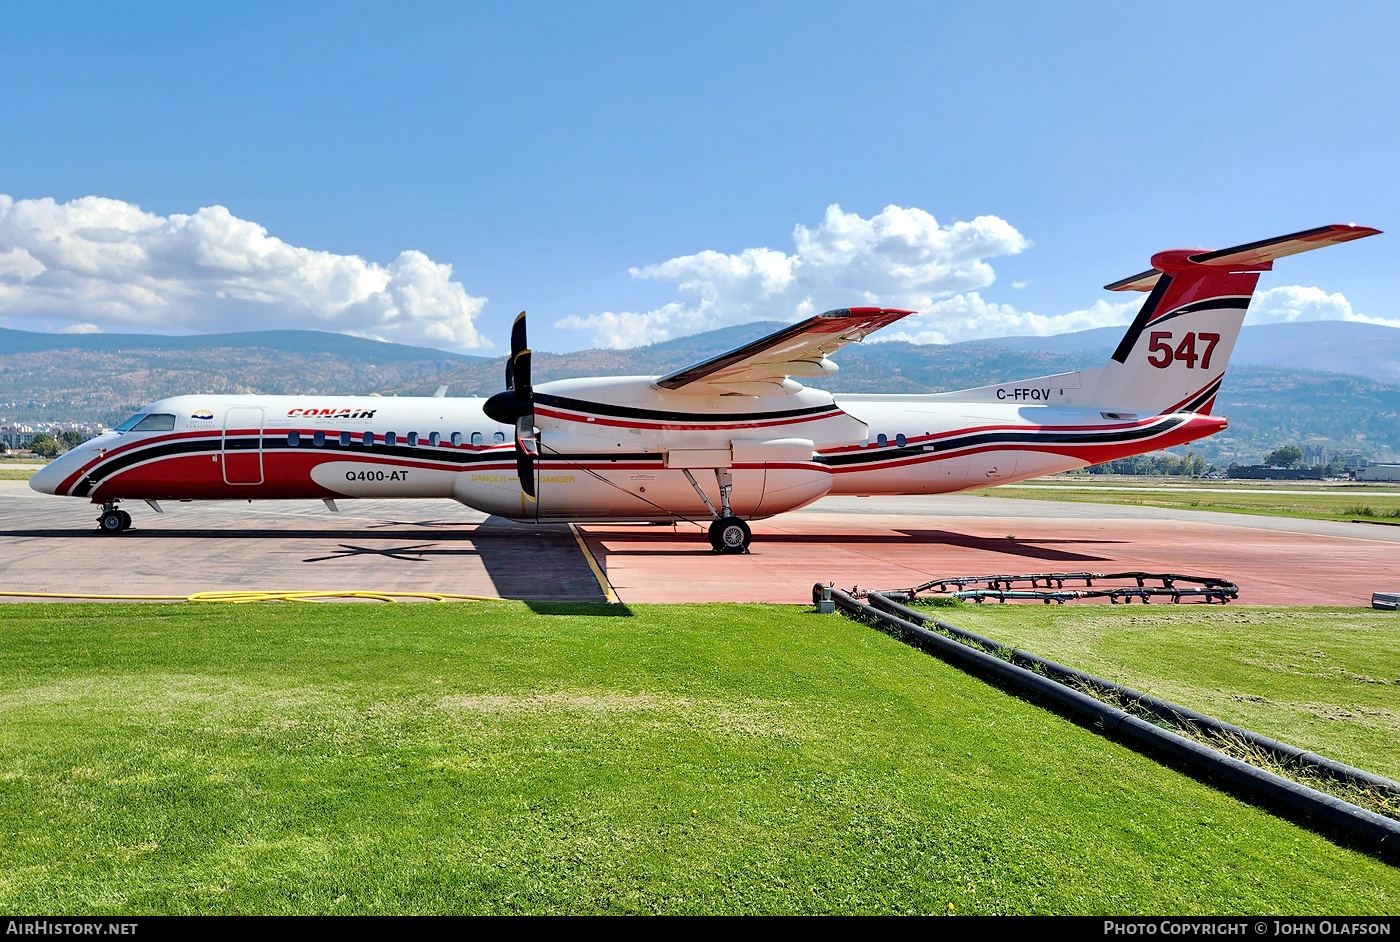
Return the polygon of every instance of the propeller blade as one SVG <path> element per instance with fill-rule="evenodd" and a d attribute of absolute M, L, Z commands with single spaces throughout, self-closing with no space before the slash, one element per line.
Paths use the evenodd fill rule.
<path fill-rule="evenodd" d="M 516 359 L 520 352 L 526 350 L 526 312 L 522 311 L 515 320 L 512 327 L 510 353 L 505 364 L 505 390 L 513 390 L 516 384 L 515 380 L 517 371 L 516 366 Z"/>
<path fill-rule="evenodd" d="M 513 355 L 527 348 L 526 333 L 526 312 L 522 311 L 517 317 L 513 324 L 511 338 L 511 351 Z"/>
<path fill-rule="evenodd" d="M 527 346 L 526 313 L 522 311 L 516 318 L 512 328 L 510 353 L 505 365 L 505 390 L 490 397 L 483 407 L 485 414 L 497 422 L 515 425 L 514 443 L 518 479 L 524 494 L 534 501 L 536 497 L 535 471 L 539 448 L 534 421 L 534 408 L 531 381 L 531 353 Z"/>
<path fill-rule="evenodd" d="M 511 340 L 512 348 L 505 367 L 505 390 L 490 397 L 484 405 L 485 414 L 501 424 L 514 424 L 521 415 L 532 415 L 533 409 L 531 382 L 530 351 L 524 346 L 526 339 L 525 312 L 521 312 L 517 317 L 513 326 Z"/>
<path fill-rule="evenodd" d="M 538 442 L 533 422 L 533 414 L 520 416 L 516 423 L 515 446 L 517 473 L 523 492 L 532 499 L 536 499 L 535 474 L 535 462 L 538 457 Z"/>

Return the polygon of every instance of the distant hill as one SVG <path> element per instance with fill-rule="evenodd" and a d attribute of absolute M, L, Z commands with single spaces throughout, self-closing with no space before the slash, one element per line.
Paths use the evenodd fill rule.
<path fill-rule="evenodd" d="M 893 341 L 845 346 L 838 356 L 839 372 L 819 385 L 834 392 L 932 392 L 964 388 L 1004 379 L 1098 366 L 1108 357 L 1092 353 L 1047 353 L 1011 349 L 977 343 L 942 346 Z M 648 375 L 665 373 L 730 350 L 786 326 L 781 322 L 753 322 L 719 329 L 643 347 L 620 350 L 593 349 L 563 354 L 532 352 L 532 375 L 535 382 L 598 375 Z M 425 395 L 447 382 L 452 396 L 490 395 L 503 387 L 504 359 L 467 365 L 437 376 L 425 376 L 385 387 L 383 394 Z"/>
<path fill-rule="evenodd" d="M 1354 322 L 1327 321 L 1274 324 L 1243 327 L 1231 363 L 1238 366 L 1269 366 L 1363 376 L 1389 383 L 1400 383 L 1400 329 Z M 1068 353 L 1101 353 L 1106 360 L 1123 335 L 1125 327 L 1106 327 L 1047 337 L 1022 336 L 971 341 L 951 346 L 988 345 L 1029 352 Z"/>
<path fill-rule="evenodd" d="M 0 356 L 58 350 L 79 350 L 103 353 L 142 352 L 183 352 L 206 353 L 213 349 L 254 348 L 297 354 L 330 355 L 361 362 L 390 363 L 442 360 L 468 362 L 483 360 L 488 358 L 448 353 L 436 349 L 381 341 L 325 331 L 303 330 L 276 330 L 173 336 L 138 334 L 64 334 L 33 332 L 0 328 Z"/>
<path fill-rule="evenodd" d="M 319 331 L 269 331 L 183 336 L 83 334 L 48 334 L 0 329 L 0 421 L 117 422 L 143 403 L 177 393 L 367 393 L 379 387 L 486 361 L 482 358 Z"/>

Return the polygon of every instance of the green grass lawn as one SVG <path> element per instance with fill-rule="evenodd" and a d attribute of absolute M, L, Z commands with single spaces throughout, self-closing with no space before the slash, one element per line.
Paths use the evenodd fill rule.
<path fill-rule="evenodd" d="M 1090 482 L 1078 477 L 1071 479 L 1060 477 L 1035 482 L 1033 486 L 1002 487 L 975 492 L 981 495 L 1023 499 L 1103 503 L 1298 517 L 1331 520 L 1375 519 L 1400 524 L 1400 485 L 1308 486 L 1306 482 L 1276 483 L 1249 481 L 1237 485 L 1176 479 L 1156 482 Z"/>
<path fill-rule="evenodd" d="M 5 468 L 0 465 L 0 480 L 9 481 L 28 481 L 34 474 L 36 469 L 25 469 Z"/>
<path fill-rule="evenodd" d="M 507 602 L 478 604 L 0 605 L 0 907 L 36 913 L 539 912 L 1390 913 L 1400 899 L 1400 871 L 1218 791 L 850 620 L 786 606 L 550 607 L 553 615 Z M 1315 647 L 1263 611 L 1179 606 L 1176 627 L 1150 631 L 1130 621 L 1158 610 L 952 610 L 953 621 L 1207 709 L 1206 693 L 1281 701 L 1296 681 L 1307 688 L 1289 703 L 1396 711 L 1393 686 L 1362 703 L 1347 672 L 1398 676 L 1336 656 L 1342 672 L 1288 673 Z M 1317 725 L 1319 750 L 1395 775 L 1365 722 L 1343 715 Z M 1327 622 L 1355 639 L 1382 640 L 1384 616 L 1353 613 L 1354 622 Z M 1251 617 L 1231 634 L 1208 619 Z M 1192 680 L 1190 648 L 1206 673 Z M 1175 651 L 1157 667 L 1154 645 Z"/>

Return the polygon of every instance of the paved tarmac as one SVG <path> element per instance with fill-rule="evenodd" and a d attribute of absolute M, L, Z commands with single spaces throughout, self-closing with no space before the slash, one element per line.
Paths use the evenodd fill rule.
<path fill-rule="evenodd" d="M 566 525 L 522 527 L 445 500 L 338 501 L 336 514 L 317 501 L 291 501 L 163 503 L 164 514 L 157 515 L 140 501 L 123 503 L 134 519 L 133 529 L 117 536 L 94 533 L 97 508 L 82 500 L 37 494 L 24 482 L 0 482 L 0 590 L 105 594 L 187 594 L 224 590 L 383 590 L 450 593 L 544 601 L 603 601 L 606 597 L 572 531 Z"/>
<path fill-rule="evenodd" d="M 839 587 L 900 588 L 950 576 L 1084 571 L 1097 572 L 1146 570 L 1223 577 L 1241 586 L 1240 601 L 1248 604 L 1369 606 L 1371 592 L 1400 590 L 1400 528 L 1195 511 L 949 495 L 900 498 L 829 498 L 801 511 L 757 523 L 751 556 L 713 557 L 695 539 L 677 540 L 669 530 L 592 526 L 583 528 L 589 545 L 622 600 L 640 602 L 703 599 L 794 601 L 809 598 L 812 583 L 834 581 Z"/>
<path fill-rule="evenodd" d="M 0 590 L 13 591 L 183 595 L 208 590 L 380 590 L 461 593 L 545 602 L 606 600 L 610 588 L 622 602 L 717 601 L 805 602 L 815 581 L 889 589 L 949 576 L 1000 573 L 1137 570 L 1169 571 L 1225 577 L 1241 585 L 1241 602 L 1252 604 L 1367 606 L 1373 591 L 1400 591 L 1400 527 L 1139 507 L 965 496 L 825 499 L 801 511 L 757 523 L 751 555 L 715 556 L 698 528 L 684 524 L 673 527 L 588 525 L 577 528 L 587 545 L 587 555 L 570 527 L 516 525 L 446 501 L 339 501 L 339 514 L 308 501 L 168 503 L 159 517 L 140 502 L 128 503 L 136 526 L 121 536 L 94 535 L 96 509 L 85 502 L 36 494 L 23 482 L 0 482 Z M 609 585 L 602 585 L 589 562 L 595 562 Z"/>

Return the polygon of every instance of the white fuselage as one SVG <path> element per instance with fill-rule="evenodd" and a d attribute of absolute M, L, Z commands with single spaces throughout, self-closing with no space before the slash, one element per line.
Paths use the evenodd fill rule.
<path fill-rule="evenodd" d="M 1077 373 L 1005 386 L 926 396 L 837 396 L 812 388 L 778 397 L 684 395 L 657 389 L 650 377 L 565 380 L 535 386 L 535 419 L 542 454 L 535 465 L 537 500 L 524 496 L 518 476 L 513 429 L 485 416 L 482 399 L 207 395 L 171 397 L 141 410 L 145 425 L 95 438 L 51 463 L 31 480 L 34 489 L 102 502 L 123 499 L 172 500 L 283 498 L 451 498 L 476 509 L 512 519 L 545 521 L 709 519 L 710 513 L 690 479 L 718 504 L 717 471 L 731 477 L 733 514 L 750 520 L 793 510 L 828 494 L 923 494 L 951 492 L 1015 481 L 1190 441 L 1221 429 L 1225 420 L 1191 413 L 1145 416 L 1111 413 L 1079 401 Z"/>

